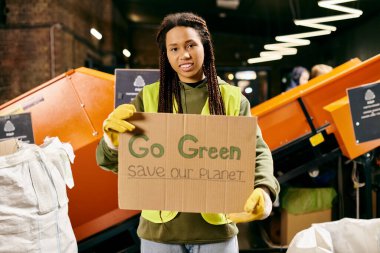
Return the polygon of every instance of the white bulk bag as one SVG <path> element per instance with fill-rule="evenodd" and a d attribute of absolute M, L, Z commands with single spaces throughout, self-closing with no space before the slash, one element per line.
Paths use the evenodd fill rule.
<path fill-rule="evenodd" d="M 380 219 L 371 219 L 367 220 L 357 219 L 345 218 L 338 221 L 314 224 L 309 228 L 299 232 L 293 239 L 290 244 L 287 253 L 358 253 L 380 253 Z"/>
<path fill-rule="evenodd" d="M 51 253 L 60 252 L 70 253 L 79 251 L 68 214 L 68 200 L 66 192 L 66 185 L 73 188 L 73 182 L 70 164 L 74 158 L 72 147 L 68 144 L 62 144 L 58 138 L 46 138 L 44 144 L 40 146 L 22 143 L 18 151 L 10 155 L 0 156 L 0 253 L 27 252 Z"/>

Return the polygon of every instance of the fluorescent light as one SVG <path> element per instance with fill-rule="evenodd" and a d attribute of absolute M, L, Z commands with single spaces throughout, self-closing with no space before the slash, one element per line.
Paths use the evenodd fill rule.
<path fill-rule="evenodd" d="M 256 72 L 254 71 L 239 71 L 235 73 L 235 75 L 236 79 L 243 80 L 253 80 L 257 78 Z"/>
<path fill-rule="evenodd" d="M 359 16 L 362 15 L 363 12 L 360 10 L 342 6 L 337 5 L 337 4 L 356 1 L 358 0 L 327 0 L 325 1 L 320 1 L 318 2 L 318 6 L 338 11 L 354 14 Z"/>
<path fill-rule="evenodd" d="M 238 7 L 240 3 L 240 0 L 217 0 L 216 3 L 217 7 L 222 8 L 236 10 Z"/>
<path fill-rule="evenodd" d="M 276 36 L 275 39 L 278 41 L 284 42 L 288 42 L 303 45 L 309 45 L 310 43 L 310 41 L 309 40 L 305 40 L 302 38 L 314 37 L 318 36 L 327 35 L 331 33 L 331 31 L 329 30 L 322 30 L 318 31 L 308 32 L 295 34 L 287 35 Z"/>
<path fill-rule="evenodd" d="M 336 27 L 335 26 L 325 25 L 315 23 L 310 19 L 306 19 L 308 20 L 294 20 L 295 25 L 303 26 L 317 29 L 324 30 L 336 31 Z"/>
<path fill-rule="evenodd" d="M 294 55 L 297 53 L 297 49 L 295 48 L 287 48 L 296 45 L 293 43 L 278 43 L 276 44 L 270 44 L 264 45 L 264 49 L 268 50 L 272 50 L 275 51 L 280 52 L 281 55 Z"/>
<path fill-rule="evenodd" d="M 253 92 L 253 89 L 250 87 L 248 87 L 244 90 L 246 94 L 249 94 Z"/>
<path fill-rule="evenodd" d="M 102 38 L 102 34 L 94 28 L 91 28 L 90 32 L 96 39 L 101 40 Z"/>
<path fill-rule="evenodd" d="M 312 23 L 312 24 L 330 22 L 335 21 L 348 19 L 355 18 L 359 17 L 361 14 L 340 14 L 342 15 L 338 15 L 323 17 L 310 19 L 302 20 L 296 20 L 295 22 L 305 21 L 308 23 Z"/>
<path fill-rule="evenodd" d="M 294 20 L 295 25 L 317 29 L 317 31 L 308 32 L 286 35 L 276 36 L 275 40 L 282 43 L 277 43 L 264 45 L 264 49 L 269 50 L 260 53 L 260 57 L 251 58 L 246 61 L 251 64 L 274 60 L 278 60 L 282 58 L 282 55 L 292 55 L 297 53 L 297 49 L 292 47 L 310 45 L 310 40 L 304 39 L 306 38 L 326 35 L 331 34 L 332 31 L 336 31 L 336 26 L 321 24 L 322 23 L 359 17 L 364 13 L 360 10 L 337 5 L 339 4 L 358 0 L 322 0 L 318 2 L 318 6 L 337 11 L 346 13 L 344 14 L 300 20 Z"/>
<path fill-rule="evenodd" d="M 280 55 L 275 55 L 268 57 L 269 56 L 263 57 L 261 57 L 251 58 L 246 61 L 250 64 L 264 62 L 276 60 L 278 60 L 282 59 L 282 55 L 278 54 Z"/>
<path fill-rule="evenodd" d="M 128 49 L 124 49 L 122 52 L 124 56 L 126 56 L 128 59 L 131 55 L 131 54 L 129 50 Z"/>
<path fill-rule="evenodd" d="M 260 53 L 260 57 L 275 57 L 275 58 L 279 56 L 283 57 L 281 56 L 283 55 L 278 52 L 274 51 L 264 51 Z"/>

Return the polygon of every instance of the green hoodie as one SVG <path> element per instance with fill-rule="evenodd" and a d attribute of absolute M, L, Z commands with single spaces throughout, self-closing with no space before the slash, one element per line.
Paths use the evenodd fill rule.
<path fill-rule="evenodd" d="M 238 229 L 234 223 L 219 225 L 212 225 L 206 222 L 199 213 L 180 213 L 174 219 L 166 223 L 153 223 L 148 221 L 141 217 L 138 229 L 138 235 L 144 239 L 158 242 L 169 243 L 184 243 L 188 244 L 203 243 L 210 243 L 223 241 L 232 237 L 238 233 Z M 273 175 L 273 163 L 271 153 L 268 147 L 262 137 L 260 128 L 257 128 L 256 149 L 256 162 L 254 187 L 263 186 L 267 187 L 270 191 L 272 200 L 277 198 L 280 188 L 276 179 Z M 194 87 L 182 82 L 178 83 L 181 87 L 181 99 L 183 110 L 185 114 L 200 114 L 208 96 L 207 83 L 208 82 L 204 81 Z M 110 149 L 102 138 L 97 148 L 96 157 L 98 165 L 105 169 L 117 173 L 118 169 L 118 155 L 117 151 Z M 250 104 L 247 98 L 242 95 L 240 110 L 240 116 L 251 116 L 250 109 Z M 137 111 L 144 112 L 142 90 L 131 103 L 135 106 Z M 230 85 L 220 80 L 219 80 L 219 85 Z"/>

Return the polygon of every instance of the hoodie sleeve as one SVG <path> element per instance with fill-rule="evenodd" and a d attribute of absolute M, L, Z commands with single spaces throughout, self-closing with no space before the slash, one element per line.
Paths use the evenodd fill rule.
<path fill-rule="evenodd" d="M 273 202 L 277 198 L 280 191 L 280 186 L 277 180 L 274 176 L 273 161 L 270 149 L 269 148 L 263 139 L 260 127 L 257 124 L 256 141 L 256 153 L 255 176 L 254 187 L 267 187 L 270 192 L 271 198 Z M 240 111 L 240 116 L 251 116 L 250 108 L 251 110 L 250 104 L 247 98 L 243 95 L 242 95 Z"/>
<path fill-rule="evenodd" d="M 108 146 L 104 140 L 104 137 L 102 137 L 96 149 L 96 161 L 98 165 L 99 166 L 103 169 L 117 173 L 118 171 L 118 151 L 110 148 Z M 142 91 L 140 91 L 140 92 L 136 97 L 136 98 L 131 101 L 131 104 L 133 104 L 138 112 L 143 112 L 144 110 L 142 95 Z"/>

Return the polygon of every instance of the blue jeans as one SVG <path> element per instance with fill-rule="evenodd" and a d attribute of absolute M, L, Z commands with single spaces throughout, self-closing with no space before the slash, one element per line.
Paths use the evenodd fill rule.
<path fill-rule="evenodd" d="M 235 236 L 230 239 L 226 241 L 217 243 L 203 244 L 171 244 L 159 243 L 143 239 L 141 239 L 141 253 L 238 253 L 239 251 L 237 236 Z"/>

